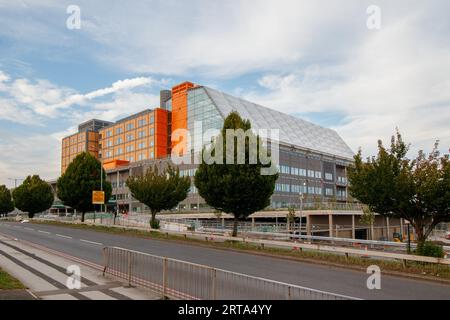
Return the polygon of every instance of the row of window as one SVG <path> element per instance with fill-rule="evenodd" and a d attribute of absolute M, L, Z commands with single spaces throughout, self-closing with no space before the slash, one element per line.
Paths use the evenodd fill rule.
<path fill-rule="evenodd" d="M 322 177 L 322 172 L 320 171 L 308 170 L 300 168 L 295 167 L 291 167 L 283 165 L 279 165 L 278 168 L 279 172 L 283 174 L 288 174 L 298 176 L 321 179 Z M 324 176 L 325 180 L 329 181 L 333 181 L 333 174 L 331 173 L 326 172 Z M 347 183 L 347 178 L 342 176 L 338 176 L 337 181 L 344 184 Z"/>
<path fill-rule="evenodd" d="M 278 168 L 280 173 L 285 174 L 289 174 L 299 176 L 314 178 L 321 179 L 322 177 L 322 172 L 320 171 L 308 170 L 300 168 L 295 167 L 291 167 L 283 165 L 279 165 Z M 331 179 L 329 180 L 332 180 L 332 175 L 331 173 Z M 325 177 L 330 177 L 329 175 Z"/>
<path fill-rule="evenodd" d="M 114 155 L 113 151 L 106 151 L 105 154 L 105 158 L 110 158 L 114 156 L 119 156 L 123 154 L 124 154 L 123 150 L 122 148 L 118 148 Z M 138 155 L 138 161 L 141 161 L 146 159 L 146 157 L 145 153 L 141 153 L 139 154 Z M 132 162 L 134 161 L 134 157 L 132 156 L 127 156 L 125 159 L 128 161 Z M 150 154 L 149 159 L 154 159 L 154 151 L 151 151 Z"/>
<path fill-rule="evenodd" d="M 119 181 L 119 188 L 127 187 L 126 186 L 126 182 L 124 181 Z M 112 187 L 113 189 L 117 188 L 117 182 L 115 181 L 113 182 L 111 182 Z"/>
<path fill-rule="evenodd" d="M 130 134 L 126 136 L 126 142 L 134 141 L 134 137 L 135 138 L 133 134 Z M 146 132 L 144 131 L 139 131 L 138 134 L 138 139 L 144 138 L 146 136 Z M 116 145 L 122 144 L 123 142 L 123 141 L 122 137 L 118 137 L 116 140 Z M 114 145 L 112 140 L 108 140 L 106 143 L 107 147 L 111 147 Z M 154 128 L 150 128 L 150 134 L 148 135 L 153 136 L 154 134 Z"/>
<path fill-rule="evenodd" d="M 321 195 L 323 194 L 323 190 L 325 190 L 325 195 L 329 196 L 333 196 L 334 192 L 335 191 L 331 188 L 326 188 L 310 186 L 308 187 L 300 185 L 294 185 L 277 183 L 275 186 L 275 191 L 278 192 L 283 192 L 299 194 L 299 193 L 312 194 Z"/>
<path fill-rule="evenodd" d="M 145 119 L 142 119 L 138 120 L 138 127 L 141 127 L 147 124 Z M 133 123 L 130 123 L 126 125 L 126 131 L 129 131 L 134 129 L 135 128 Z M 120 134 L 123 133 L 123 129 L 122 127 L 118 127 L 115 131 L 116 134 Z M 113 131 L 111 130 L 107 130 L 106 133 L 106 137 L 110 137 L 113 135 Z M 149 124 L 153 124 L 154 122 L 154 116 L 152 115 L 149 120 Z"/>

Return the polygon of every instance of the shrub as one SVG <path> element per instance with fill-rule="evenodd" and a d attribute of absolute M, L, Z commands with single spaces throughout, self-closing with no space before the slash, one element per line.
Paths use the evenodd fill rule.
<path fill-rule="evenodd" d="M 445 255 L 444 251 L 442 246 L 438 245 L 435 244 L 429 241 L 423 243 L 419 243 L 417 247 L 416 252 L 417 255 L 433 257 L 439 258 L 443 258 Z"/>
<path fill-rule="evenodd" d="M 159 229 L 160 227 L 160 221 L 156 219 L 152 220 L 151 218 L 150 225 L 152 229 Z"/>

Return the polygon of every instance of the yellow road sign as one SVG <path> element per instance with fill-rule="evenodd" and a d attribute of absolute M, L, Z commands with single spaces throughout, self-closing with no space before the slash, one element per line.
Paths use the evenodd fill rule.
<path fill-rule="evenodd" d="M 105 202 L 105 195 L 103 191 L 93 191 L 92 196 L 92 203 L 95 204 L 104 204 Z"/>

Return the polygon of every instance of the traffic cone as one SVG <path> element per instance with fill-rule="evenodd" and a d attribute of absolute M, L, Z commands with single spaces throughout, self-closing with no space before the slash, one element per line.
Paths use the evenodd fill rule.
<path fill-rule="evenodd" d="M 364 250 L 365 252 L 365 254 L 361 257 L 365 258 L 369 258 L 368 251 L 368 246 L 366 245 Z"/>

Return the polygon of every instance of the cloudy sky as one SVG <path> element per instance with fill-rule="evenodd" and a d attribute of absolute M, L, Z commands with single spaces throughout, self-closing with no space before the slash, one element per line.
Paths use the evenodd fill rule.
<path fill-rule="evenodd" d="M 397 126 L 416 153 L 418 149 L 430 150 L 435 140 L 440 139 L 442 151 L 447 153 L 450 147 L 450 3 L 446 0 L 401 1 L 327 0 L 304 1 L 296 0 L 219 0 L 104 1 L 0 0 L 0 184 L 13 185 L 7 178 L 21 178 L 34 172 L 45 178 L 57 178 L 60 170 L 60 139 L 74 131 L 78 123 L 93 118 L 116 120 L 131 113 L 157 106 L 159 91 L 185 80 L 207 85 L 336 130 L 355 152 L 361 146 L 365 155 L 375 154 L 377 138 L 387 141 Z M 77 4 L 81 10 L 81 29 L 67 29 L 67 6 Z M 366 22 L 372 15 L 366 11 L 371 4 L 381 9 L 381 29 L 369 29 Z"/>

